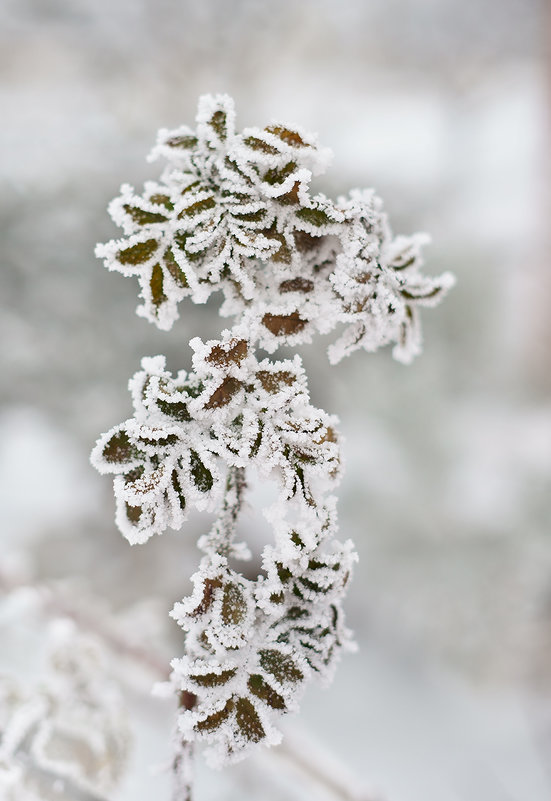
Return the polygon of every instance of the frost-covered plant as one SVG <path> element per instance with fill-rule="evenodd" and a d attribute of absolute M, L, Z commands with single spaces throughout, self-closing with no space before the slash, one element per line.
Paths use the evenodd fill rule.
<path fill-rule="evenodd" d="M 150 158 L 167 162 L 158 182 L 147 182 L 141 195 L 126 184 L 108 209 L 125 236 L 96 247 L 107 268 L 138 277 L 142 302 L 136 311 L 163 330 L 170 330 L 183 298 L 202 304 L 217 290 L 223 295 L 220 313 L 233 321 L 218 341 L 191 340 L 193 371 L 169 374 L 163 357 L 146 358 L 130 383 L 135 415 L 99 438 L 91 459 L 100 472 L 114 474 L 117 525 L 131 543 L 142 543 L 169 528 L 180 528 L 191 507 L 219 513 L 211 531 L 198 541 L 204 555 L 193 580 L 194 592 L 173 608 L 172 615 L 184 630 L 183 655 L 173 660 L 169 689 L 179 700 L 179 732 L 184 743 L 202 742 L 212 764 L 236 761 L 257 745 L 278 743 L 280 717 L 297 706 L 303 688 L 313 676 L 328 678 L 342 650 L 351 644 L 340 603 L 356 557 L 351 542 L 338 542 L 334 489 L 340 478 L 341 461 L 336 419 L 311 404 L 301 360 L 259 360 L 256 353 L 310 342 L 314 334 L 343 329 L 328 351 L 331 364 L 360 348 L 370 352 L 392 343 L 394 357 L 407 364 L 420 350 L 419 306 L 435 306 L 454 281 L 448 273 L 433 279 L 421 274 L 423 235 L 393 237 L 380 201 L 371 190 L 353 192 L 335 201 L 310 191 L 311 176 L 323 173 L 330 155 L 311 133 L 277 123 L 236 133 L 234 105 L 227 95 L 201 97 L 196 129 L 161 130 Z M 264 514 L 273 531 L 273 543 L 264 548 L 261 574 L 253 581 L 235 568 L 235 561 L 248 558 L 248 547 L 234 538 L 250 471 L 277 482 L 278 499 Z"/>
<path fill-rule="evenodd" d="M 111 791 L 118 783 L 127 761 L 130 739 L 123 701 L 117 685 L 109 676 L 106 667 L 106 656 L 102 643 L 95 638 L 77 633 L 68 620 L 56 622 L 49 632 L 50 648 L 50 670 L 34 684 L 0 674 L 0 797 L 5 801 L 47 801 L 61 798 L 60 792 L 61 784 L 74 799 L 98 798 L 96 794 Z"/>

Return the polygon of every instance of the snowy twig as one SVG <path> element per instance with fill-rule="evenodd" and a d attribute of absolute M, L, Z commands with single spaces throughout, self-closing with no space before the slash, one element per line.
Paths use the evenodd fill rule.
<path fill-rule="evenodd" d="M 186 742 L 179 738 L 176 746 L 173 767 L 173 790 L 172 801 L 192 801 L 193 773 L 193 744 Z"/>

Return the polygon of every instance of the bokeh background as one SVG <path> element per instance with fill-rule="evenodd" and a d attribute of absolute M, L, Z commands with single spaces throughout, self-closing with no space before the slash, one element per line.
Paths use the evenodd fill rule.
<path fill-rule="evenodd" d="M 59 581 L 120 614 L 147 598 L 177 650 L 178 635 L 164 615 L 185 592 L 199 555 L 194 543 L 206 520 L 195 517 L 184 530 L 131 549 L 115 529 L 110 484 L 87 464 L 95 437 L 132 412 L 126 386 L 142 355 L 166 353 L 171 370 L 190 365 L 189 337 L 214 337 L 222 326 L 215 303 L 196 308 L 186 303 L 172 334 L 163 334 L 135 316 L 136 285 L 117 274 L 108 274 L 93 256 L 94 244 L 117 234 L 104 209 L 123 181 L 138 186 L 158 170 L 144 161 L 159 128 L 193 122 L 198 94 L 222 91 L 235 96 L 240 127 L 279 120 L 311 128 L 334 152 L 333 166 L 316 188 L 335 195 L 354 186 L 373 186 L 382 195 L 396 232 L 428 231 L 427 272 L 454 271 L 458 285 L 440 307 L 424 314 L 425 353 L 408 369 L 393 362 L 390 353 L 358 354 L 330 369 L 322 341 L 303 350 L 315 404 L 341 416 L 347 469 L 339 497 L 342 532 L 356 541 L 360 561 L 346 607 L 361 650 L 344 659 L 331 690 L 310 689 L 300 719 L 289 722 L 289 742 L 318 750 L 326 764 L 341 763 L 369 797 L 389 801 L 547 801 L 551 796 L 551 304 L 549 202 L 551 11 L 543 0 L 277 0 L 3 0 L 0 9 L 1 270 L 0 277 L 0 563 L 25 571 L 36 582 Z M 336 793 L 291 768 L 274 752 L 217 775 L 199 767 L 197 799 L 331 799 Z M 168 799 L 167 775 L 150 770 L 168 760 L 171 711 L 147 696 L 149 685 L 130 704 L 137 746 L 126 781 L 112 801 Z M 21 641 L 3 625 L 0 667 L 21 669 Z M 245 534 L 263 537 L 252 513 Z"/>

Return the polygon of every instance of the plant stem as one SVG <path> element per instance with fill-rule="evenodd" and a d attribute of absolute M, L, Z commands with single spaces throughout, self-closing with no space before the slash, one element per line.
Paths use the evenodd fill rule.
<path fill-rule="evenodd" d="M 173 782 L 172 801 L 192 801 L 193 775 L 193 745 L 176 737 L 175 754 L 173 764 Z"/>
<path fill-rule="evenodd" d="M 247 486 L 245 468 L 239 467 L 229 467 L 221 512 L 208 535 L 203 536 L 199 543 L 199 547 L 208 553 L 218 553 L 224 556 L 229 556 L 235 533 L 237 519 L 243 504 L 243 496 Z"/>

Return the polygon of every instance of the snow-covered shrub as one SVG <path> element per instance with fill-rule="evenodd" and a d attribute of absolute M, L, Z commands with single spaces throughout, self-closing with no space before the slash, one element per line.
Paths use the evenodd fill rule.
<path fill-rule="evenodd" d="M 124 703 L 118 685 L 113 679 L 108 668 L 108 655 L 102 642 L 93 636 L 80 634 L 69 620 L 59 620 L 47 630 L 49 645 L 49 669 L 35 683 L 0 673 L 0 797 L 4 801 L 51 801 L 68 797 L 85 801 L 98 798 L 97 793 L 109 792 L 116 787 L 126 766 L 130 742 L 130 735 Z"/>
<path fill-rule="evenodd" d="M 146 358 L 130 383 L 135 415 L 99 438 L 91 459 L 100 472 L 114 474 L 117 525 L 131 543 L 141 543 L 169 528 L 181 528 L 191 507 L 219 513 L 211 531 L 198 541 L 204 555 L 193 580 L 194 592 L 173 608 L 172 615 L 185 632 L 181 655 L 173 660 L 171 678 L 165 689 L 180 699 L 178 728 L 183 743 L 202 742 L 213 764 L 239 760 L 257 745 L 279 742 L 279 717 L 296 708 L 305 685 L 313 677 L 329 678 L 341 651 L 351 644 L 340 604 L 356 557 L 351 543 L 337 540 L 335 488 L 340 478 L 341 458 L 336 418 L 311 405 L 302 360 L 259 360 L 256 353 L 309 342 L 315 334 L 342 330 L 328 351 L 331 364 L 361 348 L 370 352 L 392 343 L 394 357 L 407 364 L 420 350 L 419 307 L 436 305 L 454 281 L 448 273 L 433 279 L 421 274 L 423 236 L 393 236 L 380 201 L 372 191 L 354 191 L 336 200 L 310 192 L 311 176 L 323 173 L 330 155 L 311 133 L 278 123 L 236 132 L 234 104 L 227 95 L 201 97 L 196 129 L 161 130 L 150 158 L 167 162 L 158 182 L 147 182 L 141 195 L 124 184 L 109 213 L 125 235 L 96 248 L 108 268 L 138 278 L 142 293 L 138 313 L 165 331 L 171 328 L 184 298 L 202 304 L 218 290 L 223 294 L 220 314 L 232 320 L 218 341 L 191 340 L 193 370 L 169 374 L 163 357 Z M 233 566 L 249 556 L 247 545 L 234 539 L 250 471 L 277 482 L 278 498 L 265 513 L 274 541 L 264 549 L 261 573 L 252 581 Z"/>

